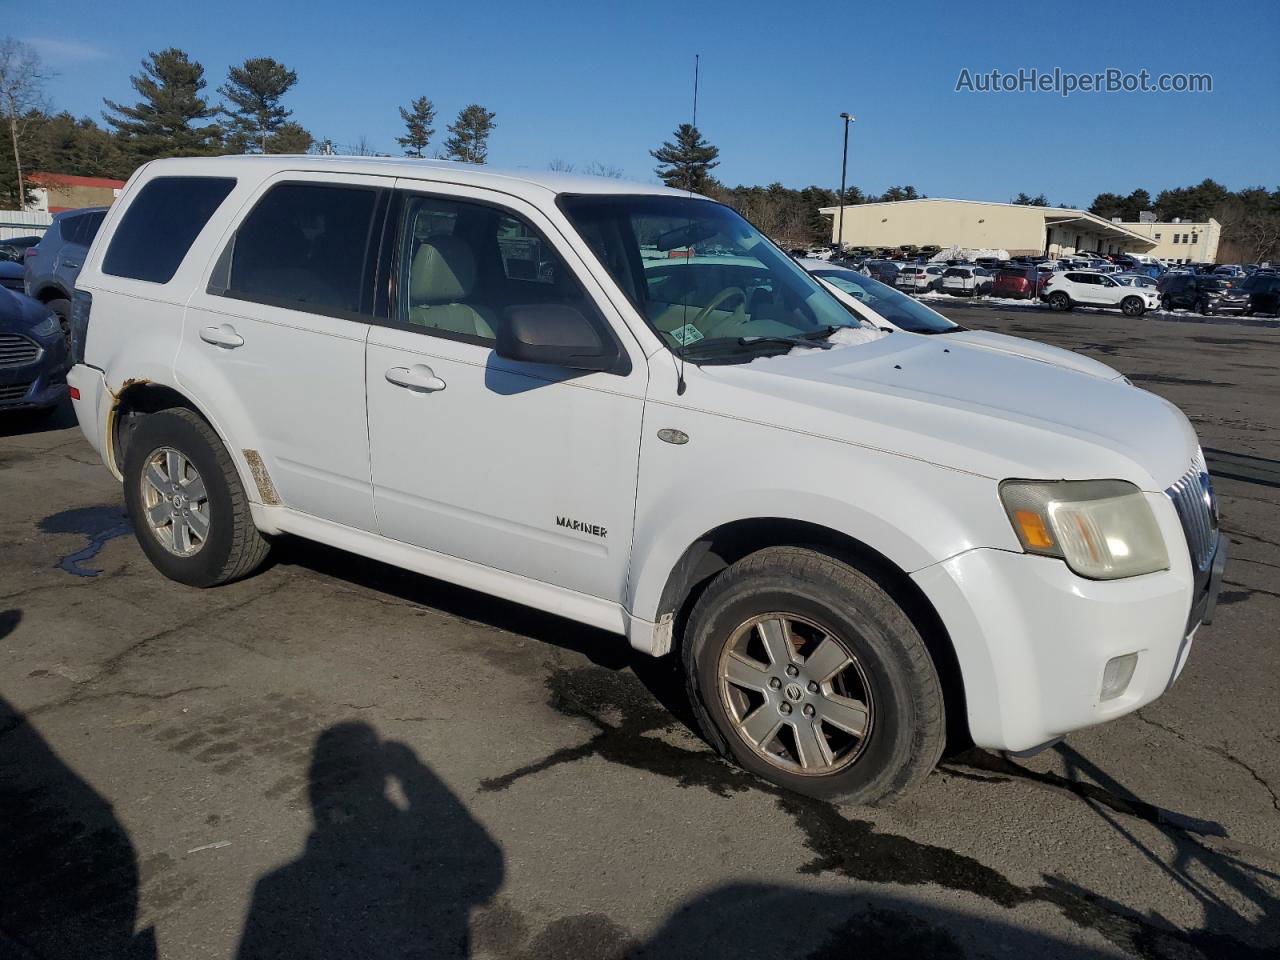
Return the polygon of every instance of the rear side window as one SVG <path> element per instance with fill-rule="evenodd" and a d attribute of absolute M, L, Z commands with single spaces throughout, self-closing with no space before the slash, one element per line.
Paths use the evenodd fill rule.
<path fill-rule="evenodd" d="M 67 243 L 87 246 L 91 244 L 104 218 L 104 213 L 100 211 L 66 218 L 60 223 L 60 233 L 63 240 Z"/>
<path fill-rule="evenodd" d="M 103 262 L 102 271 L 107 274 L 157 283 L 166 283 L 171 280 L 199 233 L 236 184 L 233 178 L 187 177 L 162 177 L 149 181 L 130 203 L 112 237 Z"/>
<path fill-rule="evenodd" d="M 271 189 L 243 221 L 219 267 L 230 267 L 224 281 L 216 275 L 210 287 L 226 285 L 222 295 L 292 309 L 337 316 L 359 313 L 371 250 L 377 249 L 371 242 L 378 191 L 371 187 L 286 182 Z"/>

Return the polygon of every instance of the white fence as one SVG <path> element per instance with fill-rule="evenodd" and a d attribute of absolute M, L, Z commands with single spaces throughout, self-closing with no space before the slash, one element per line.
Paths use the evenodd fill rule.
<path fill-rule="evenodd" d="M 0 210 L 0 241 L 22 236 L 37 235 L 43 235 L 53 218 L 48 212 L 28 211 Z"/>

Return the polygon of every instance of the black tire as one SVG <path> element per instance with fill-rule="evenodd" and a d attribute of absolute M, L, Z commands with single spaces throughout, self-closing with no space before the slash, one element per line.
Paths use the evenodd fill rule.
<path fill-rule="evenodd" d="M 1072 304 L 1068 295 L 1060 290 L 1050 294 L 1048 298 L 1048 302 L 1051 309 L 1058 312 L 1070 311 L 1072 308 Z"/>
<path fill-rule="evenodd" d="M 66 299 L 58 298 L 47 302 L 47 306 L 58 316 L 61 328 L 69 346 L 71 345 L 71 330 L 72 302 Z"/>
<path fill-rule="evenodd" d="M 909 617 L 874 580 L 852 567 L 817 551 L 796 547 L 770 547 L 750 555 L 720 573 L 697 601 L 685 630 L 682 654 L 690 700 L 704 736 L 718 751 L 752 773 L 787 790 L 822 799 L 839 799 L 857 803 L 878 803 L 894 798 L 924 779 L 937 764 L 947 739 L 940 679 L 925 644 Z M 720 694 L 719 668 L 721 653 L 740 627 L 754 617 L 773 612 L 805 618 L 833 636 L 839 636 L 856 657 L 866 679 L 872 709 L 869 734 L 850 765 L 823 776 L 791 772 L 762 757 L 736 730 Z"/>
<path fill-rule="evenodd" d="M 221 585 L 247 576 L 266 559 L 270 544 L 255 527 L 250 513 L 249 502 L 233 462 L 221 440 L 205 420 L 189 409 L 175 408 L 144 416 L 130 435 L 123 468 L 125 501 L 139 544 L 148 558 L 166 577 L 181 583 L 202 588 Z M 153 453 L 161 447 L 174 448 L 194 464 L 204 482 L 210 509 L 209 537 L 196 553 L 185 558 L 169 551 L 151 530 L 144 515 L 142 496 L 142 474 Z"/>
<path fill-rule="evenodd" d="M 1209 316 L 1214 315 L 1216 311 L 1207 300 L 1202 300 L 1198 306 L 1198 312 L 1202 315 Z"/>
<path fill-rule="evenodd" d="M 1134 317 L 1141 317 L 1145 312 L 1145 307 L 1140 297 L 1125 297 L 1121 302 L 1121 310 L 1124 315 Z"/>
<path fill-rule="evenodd" d="M 1161 299 L 1161 309 L 1165 312 L 1172 312 L 1174 308 L 1171 297 L 1165 294 Z"/>

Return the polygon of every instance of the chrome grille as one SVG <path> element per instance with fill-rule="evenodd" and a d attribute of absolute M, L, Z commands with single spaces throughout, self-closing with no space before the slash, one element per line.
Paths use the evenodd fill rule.
<path fill-rule="evenodd" d="M 24 336 L 10 333 L 2 333 L 0 337 L 0 367 L 17 366 L 32 362 L 38 357 L 40 350 L 39 346 L 32 340 Z"/>
<path fill-rule="evenodd" d="M 6 384 L 0 385 L 0 404 L 11 403 L 18 403 L 23 401 L 31 386 L 30 382 L 26 383 L 12 384 Z"/>
<path fill-rule="evenodd" d="M 1199 571 L 1205 571 L 1212 564 L 1214 548 L 1217 538 L 1217 508 L 1209 475 L 1199 459 L 1187 473 L 1171 486 L 1166 492 L 1173 502 L 1179 517 L 1187 542 L 1193 566 Z"/>

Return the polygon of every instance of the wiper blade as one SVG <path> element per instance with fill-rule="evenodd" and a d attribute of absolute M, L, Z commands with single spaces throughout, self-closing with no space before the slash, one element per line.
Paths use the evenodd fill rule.
<path fill-rule="evenodd" d="M 831 349 L 832 344 L 823 340 L 811 339 L 812 334 L 797 336 L 783 336 L 779 335 L 739 337 L 737 343 L 742 346 L 753 346 L 761 344 L 778 344 L 823 349 Z M 823 335 L 828 337 L 832 334 L 828 332 Z"/>

